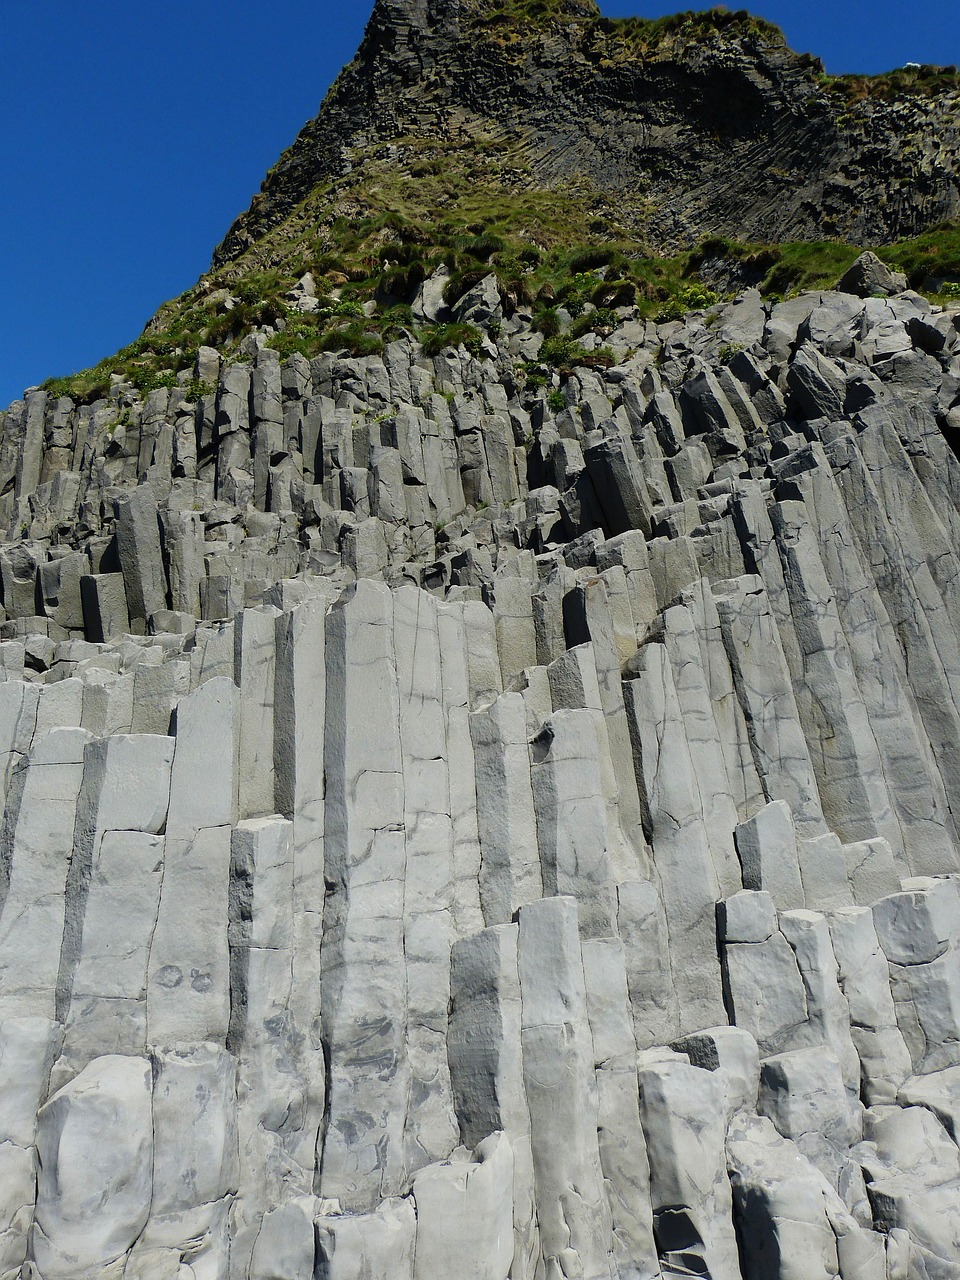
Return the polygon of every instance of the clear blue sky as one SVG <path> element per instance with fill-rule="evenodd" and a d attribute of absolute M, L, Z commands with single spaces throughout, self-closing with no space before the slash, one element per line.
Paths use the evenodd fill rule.
<path fill-rule="evenodd" d="M 0 407 L 30 384 L 86 367 L 133 339 L 159 304 L 189 286 L 208 266 L 212 249 L 252 196 L 269 166 L 317 109 L 327 87 L 358 45 L 373 0 L 345 4 L 335 0 L 169 0 L 149 5 L 107 0 L 82 5 L 64 0 L 6 4 L 3 71 L 0 82 Z M 783 26 L 794 49 L 818 53 L 832 72 L 888 70 L 909 60 L 960 64 L 960 29 L 955 0 L 927 0 L 910 6 L 894 0 L 760 0 L 752 10 Z M 691 3 L 600 0 L 607 16 L 661 16 Z"/>

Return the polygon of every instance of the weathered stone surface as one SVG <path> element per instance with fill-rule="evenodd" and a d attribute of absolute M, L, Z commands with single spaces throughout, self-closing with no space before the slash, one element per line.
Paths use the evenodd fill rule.
<path fill-rule="evenodd" d="M 678 1055 L 672 1055 L 657 1063 L 640 1058 L 641 1117 L 650 1161 L 654 1225 L 663 1262 L 668 1267 L 703 1272 L 729 1280 L 736 1280 L 740 1273 L 731 1210 L 731 1193 L 724 1154 L 726 1086 L 722 1074 L 697 1068 Z"/>
<path fill-rule="evenodd" d="M 142 1058 L 109 1056 L 93 1061 L 77 1078 L 54 1095 L 40 1111 L 38 1127 L 38 1201 L 31 1251 L 42 1276 L 73 1278 L 102 1276 L 108 1267 L 127 1252 L 140 1235 L 150 1211 L 153 1182 L 152 1082 L 150 1064 Z"/>
<path fill-rule="evenodd" d="M 427 1280 L 453 1273 L 499 1280 L 644 1280 L 687 1274 L 808 1280 L 951 1280 L 960 1268 L 956 1134 L 960 1133 L 960 825 L 951 800 L 960 784 L 960 469 L 951 446 L 960 395 L 956 317 L 915 295 L 816 293 L 771 306 L 756 293 L 665 326 L 618 308 L 613 365 L 576 369 L 540 388 L 516 370 L 540 351 L 527 309 L 486 280 L 465 299 L 483 356 L 457 346 L 431 358 L 408 336 L 375 355 L 279 359 L 265 331 L 197 361 L 202 394 L 187 375 L 144 398 L 118 380 L 94 407 L 35 393 L 1 417 L 0 782 L 0 1275 L 6 1280 Z M 320 285 L 300 282 L 287 304 L 314 315 Z M 442 274 L 422 291 L 423 314 L 441 315 Z"/>
<path fill-rule="evenodd" d="M 529 1111 L 542 1257 L 548 1267 L 605 1277 L 611 1275 L 607 1255 L 612 1221 L 603 1183 L 597 1130 L 598 1109 L 592 1038 L 588 1018 L 575 903 L 566 897 L 529 904 L 521 909 L 518 958 L 521 993 L 524 1085 Z"/>
<path fill-rule="evenodd" d="M 869 298 L 878 294 L 892 295 L 906 291 L 906 275 L 892 271 L 870 250 L 860 256 L 844 275 L 837 286 L 839 291 L 854 294 L 862 298 Z"/>

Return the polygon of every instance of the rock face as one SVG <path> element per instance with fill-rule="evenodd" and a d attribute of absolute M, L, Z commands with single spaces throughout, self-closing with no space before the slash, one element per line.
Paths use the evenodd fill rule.
<path fill-rule="evenodd" d="M 125 385 L 90 408 L 35 392 L 2 415 L 0 749 L 4 795 L 0 896 L 0 1276 L 28 1280 L 442 1280 L 652 1280 L 659 1276 L 888 1280 L 960 1277 L 960 562 L 960 467 L 952 449 L 960 387 L 959 319 L 906 292 L 883 298 L 828 292 L 770 305 L 752 294 L 661 328 L 621 312 L 611 368 L 577 368 L 551 388 L 525 385 L 519 355 L 540 342 L 522 311 L 493 331 L 480 358 L 454 348 L 430 359 L 408 338 L 375 357 L 280 361 L 255 339 L 230 367 L 201 352 L 216 389 L 191 402 L 188 378 L 141 401 Z"/>
<path fill-rule="evenodd" d="M 885 243 L 917 234 L 957 215 L 960 205 L 960 136 L 956 88 L 935 95 L 849 101 L 823 87 L 819 60 L 789 51 L 779 30 L 739 15 L 714 15 L 704 24 L 604 20 L 591 0 L 550 0 L 537 6 L 502 0 L 378 0 L 361 49 L 336 82 L 319 111 L 272 170 L 249 210 L 237 220 L 216 252 L 214 266 L 224 266 L 278 226 L 320 185 L 344 178 L 367 156 L 385 156 L 415 184 L 419 149 L 431 138 L 462 156 L 465 169 L 480 140 L 509 175 L 521 150 L 529 167 L 521 185 L 548 188 L 573 178 L 590 186 L 581 198 L 612 209 L 616 220 L 659 248 L 691 245 L 705 235 L 722 234 L 763 242 L 837 237 L 852 243 Z"/>

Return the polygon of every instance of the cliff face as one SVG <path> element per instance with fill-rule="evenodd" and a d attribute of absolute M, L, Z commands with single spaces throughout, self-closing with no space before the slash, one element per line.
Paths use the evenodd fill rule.
<path fill-rule="evenodd" d="M 0 737 L 5 816 L 0 841 L 1 1268 L 9 1280 L 394 1280 L 711 1277 L 721 1280 L 926 1280 L 960 1273 L 960 833 L 960 469 L 950 446 L 960 431 L 960 316 L 933 307 L 873 264 L 850 279 L 866 298 L 836 291 L 766 305 L 755 291 L 681 323 L 646 324 L 624 307 L 600 355 L 542 385 L 532 375 L 544 340 L 483 281 L 459 305 L 487 328 L 480 347 L 429 354 L 408 337 L 369 357 L 280 358 L 257 334 L 231 364 L 205 349 L 194 376 L 141 400 L 121 381 L 94 407 L 34 392 L 0 419 L 7 538 L 1 547 Z"/>
<path fill-rule="evenodd" d="M 110 372 L 93 404 L 34 388 L 0 420 L 0 1280 L 953 1280 L 960 1266 L 960 307 L 933 305 L 868 253 L 833 288 L 773 302 L 754 289 L 696 311 L 647 319 L 636 296 L 580 251 L 569 311 L 505 296 L 491 263 L 447 297 L 448 264 L 417 278 L 408 328 L 358 352 L 276 347 L 324 307 L 362 332 L 378 303 L 319 296 L 313 274 L 148 392 Z M 316 178 L 378 146 L 376 129 L 460 130 L 448 149 L 496 148 L 485 94 L 522 81 L 527 98 L 496 107 L 527 119 L 541 177 L 583 162 L 630 199 L 623 139 L 561 119 L 576 104 L 620 121 L 642 78 L 663 78 L 662 172 L 710 123 L 689 88 L 740 86 L 722 117 L 733 138 L 764 113 L 824 129 L 790 104 L 825 100 L 807 69 L 764 28 L 735 17 L 715 39 L 693 41 L 689 22 L 657 30 L 655 58 L 573 72 L 608 33 L 588 7 L 556 2 L 534 43 L 507 8 L 381 4 L 360 55 L 233 237 L 261 234 Z M 220 289 L 226 312 L 253 305 Z"/>
<path fill-rule="evenodd" d="M 670 24 L 602 20 L 591 5 L 553 5 L 537 20 L 517 14 L 522 5 L 378 2 L 358 56 L 336 81 L 321 109 L 270 173 L 250 209 L 234 224 L 214 258 L 221 266 L 277 225 L 318 185 L 349 172 L 351 149 L 389 143 L 410 135 L 446 138 L 484 134 L 528 148 L 533 182 L 545 185 L 576 175 L 586 175 L 599 191 L 615 194 L 624 223 L 659 247 L 690 244 L 705 234 L 721 233 L 761 242 L 835 237 L 857 243 L 886 243 L 936 225 L 960 210 L 960 121 L 957 92 L 850 103 L 823 83 L 815 59 L 790 52 L 777 29 L 743 15 L 699 15 Z"/>

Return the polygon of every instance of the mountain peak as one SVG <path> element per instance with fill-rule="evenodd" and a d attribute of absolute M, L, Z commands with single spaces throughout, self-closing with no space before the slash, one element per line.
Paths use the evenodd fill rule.
<path fill-rule="evenodd" d="M 464 153 L 451 166 L 451 178 L 470 169 L 476 138 L 495 139 L 506 157 L 522 149 L 526 186 L 548 189 L 563 181 L 585 179 L 623 211 L 621 221 L 655 247 L 674 250 L 714 233 L 761 241 L 840 239 L 862 243 L 889 243 L 939 224 L 960 212 L 960 124 L 955 109 L 957 77 L 920 81 L 914 71 L 886 80 L 899 96 L 893 104 L 864 91 L 848 96 L 842 83 L 830 81 L 817 58 L 791 52 L 778 28 L 745 12 L 718 8 L 655 19 L 603 19 L 593 0 L 377 0 L 361 49 L 330 91 L 320 110 L 271 172 L 249 210 L 238 219 L 215 254 L 216 268 L 232 261 L 277 229 L 315 190 L 335 188 L 385 148 L 407 149 L 464 138 Z"/>

